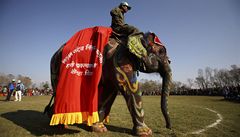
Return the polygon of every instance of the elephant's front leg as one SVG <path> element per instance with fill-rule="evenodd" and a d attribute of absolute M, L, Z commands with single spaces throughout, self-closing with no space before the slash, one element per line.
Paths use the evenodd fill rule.
<path fill-rule="evenodd" d="M 126 101 L 127 105 L 128 108 L 132 118 L 133 124 L 133 133 L 139 136 L 150 136 L 152 133 L 151 129 L 144 123 L 144 112 L 142 99 L 141 95 L 142 93 L 138 90 L 134 93 L 130 91 L 121 91 Z"/>
<path fill-rule="evenodd" d="M 131 115 L 133 123 L 133 133 L 139 136 L 150 136 L 152 135 L 152 131 L 151 130 L 144 122 L 144 112 L 142 103 L 142 96 L 141 98 L 142 93 L 139 91 L 138 86 L 136 88 L 138 89 L 133 90 L 133 89 L 128 87 L 131 85 L 137 84 L 136 76 L 136 72 L 135 72 L 131 74 L 133 75 L 128 75 L 128 80 L 125 81 L 127 81 L 129 80 L 130 85 L 128 84 L 122 84 L 126 86 L 125 87 L 121 86 L 120 89 L 121 92 L 124 97 L 127 104 L 127 106 Z"/>
<path fill-rule="evenodd" d="M 93 124 L 92 127 L 92 131 L 97 132 L 106 132 L 107 130 L 107 129 L 104 124 L 104 122 L 108 123 L 109 119 L 108 118 L 112 105 L 116 97 L 118 92 L 117 91 L 114 87 L 109 81 L 109 86 L 103 85 L 99 85 L 99 91 L 98 106 L 99 122 Z"/>

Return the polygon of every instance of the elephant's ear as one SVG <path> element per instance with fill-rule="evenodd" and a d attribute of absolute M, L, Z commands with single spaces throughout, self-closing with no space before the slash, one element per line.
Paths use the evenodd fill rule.
<path fill-rule="evenodd" d="M 148 36 L 148 45 L 152 47 L 153 45 L 164 46 L 160 40 L 156 35 L 155 33 L 151 32 Z"/>
<path fill-rule="evenodd" d="M 163 45 L 158 37 L 155 35 L 154 39 L 154 43 L 161 45 Z"/>
<path fill-rule="evenodd" d="M 159 44 L 157 45 L 163 46 L 162 42 L 160 40 L 155 33 L 151 33 L 151 34 L 153 38 L 153 43 L 155 44 Z"/>

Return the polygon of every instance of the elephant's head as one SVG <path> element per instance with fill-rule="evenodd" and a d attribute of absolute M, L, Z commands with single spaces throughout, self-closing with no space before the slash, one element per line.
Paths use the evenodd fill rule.
<path fill-rule="evenodd" d="M 142 42 L 147 51 L 147 55 L 143 60 L 145 66 L 144 67 L 146 68 L 139 68 L 142 70 L 139 70 L 146 73 L 159 72 L 162 67 L 161 64 L 166 63 L 170 63 L 169 58 L 168 60 L 167 52 L 165 46 L 161 43 L 159 39 L 155 34 L 156 33 L 148 32 L 144 34 L 144 38 L 143 38 Z"/>

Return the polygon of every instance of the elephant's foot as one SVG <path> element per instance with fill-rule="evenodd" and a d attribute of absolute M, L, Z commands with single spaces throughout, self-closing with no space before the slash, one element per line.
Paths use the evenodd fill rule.
<path fill-rule="evenodd" d="M 152 135 L 152 130 L 146 126 L 142 127 L 138 127 L 133 129 L 134 134 L 140 137 L 151 137 Z"/>
<path fill-rule="evenodd" d="M 98 123 L 94 123 L 92 126 L 92 131 L 95 132 L 101 133 L 106 132 L 107 132 L 107 129 L 103 123 L 104 122 L 96 122 Z"/>
<path fill-rule="evenodd" d="M 171 129 L 172 128 L 171 124 L 168 124 L 167 123 L 166 128 Z"/>

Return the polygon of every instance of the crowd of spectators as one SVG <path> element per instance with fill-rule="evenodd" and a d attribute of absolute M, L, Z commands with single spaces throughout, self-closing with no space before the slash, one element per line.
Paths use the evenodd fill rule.
<path fill-rule="evenodd" d="M 202 89 L 183 89 L 171 92 L 170 95 L 182 95 L 199 96 L 222 96 L 227 100 L 231 100 L 240 101 L 240 86 L 236 87 L 230 87 L 216 88 Z M 155 90 L 153 91 L 143 91 L 143 93 L 142 94 L 146 96 L 155 95 L 161 95 L 161 91 L 159 90 Z"/>
<path fill-rule="evenodd" d="M 26 88 L 22 94 L 24 96 L 35 96 L 48 95 L 52 95 L 53 93 L 52 89 L 48 88 L 46 89 L 30 88 Z M 0 96 L 7 96 L 8 92 L 8 90 L 9 90 L 7 86 L 0 86 Z M 14 92 L 13 94 L 15 94 Z"/>

